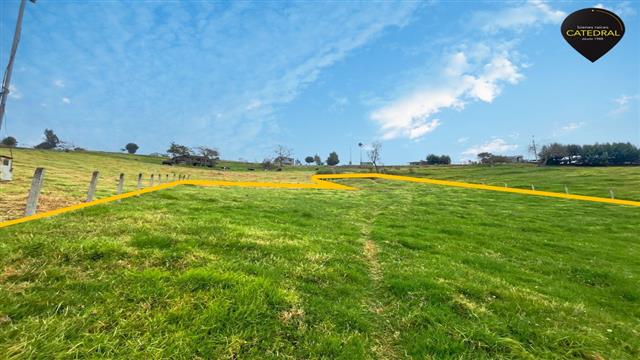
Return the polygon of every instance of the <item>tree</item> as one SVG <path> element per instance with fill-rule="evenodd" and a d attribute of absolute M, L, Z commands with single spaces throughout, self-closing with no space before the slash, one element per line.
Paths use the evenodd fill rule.
<path fill-rule="evenodd" d="M 539 158 L 544 165 L 559 165 L 564 157 L 568 156 L 567 146 L 557 143 L 553 143 L 549 145 L 544 145 L 540 151 Z"/>
<path fill-rule="evenodd" d="M 545 165 L 573 165 L 596 166 L 619 165 L 628 165 L 640 163 L 640 150 L 634 145 L 630 143 L 610 143 L 587 145 L 578 145 L 572 144 L 566 145 L 557 143 L 553 143 L 548 145 L 544 145 L 541 150 L 539 155 L 541 163 Z"/>
<path fill-rule="evenodd" d="M 60 143 L 59 139 L 52 129 L 45 129 L 44 134 L 44 141 L 41 143 L 35 146 L 35 148 L 40 149 L 53 149 L 57 147 Z"/>
<path fill-rule="evenodd" d="M 314 162 L 315 161 L 313 156 L 309 156 L 305 157 L 305 162 L 308 164 L 310 164 Z"/>
<path fill-rule="evenodd" d="M 426 158 L 427 164 L 432 165 L 439 164 L 439 158 L 437 155 L 433 154 L 429 154 Z"/>
<path fill-rule="evenodd" d="M 200 147 L 196 147 L 196 149 L 200 155 L 208 159 L 212 167 L 215 167 L 219 158 L 219 151 L 216 149 L 211 148 L 204 146 L 198 146 Z"/>
<path fill-rule="evenodd" d="M 451 163 L 451 158 L 447 155 L 443 155 L 439 156 L 434 154 L 429 154 L 426 159 L 427 164 L 434 165 L 438 164 L 442 164 L 446 165 Z"/>
<path fill-rule="evenodd" d="M 375 143 L 372 143 L 370 148 L 367 152 L 369 159 L 374 166 L 376 173 L 378 170 L 378 163 L 380 159 L 380 155 L 381 151 L 382 143 L 378 142 L 373 142 Z"/>
<path fill-rule="evenodd" d="M 478 159 L 480 163 L 487 164 L 485 163 L 490 163 L 491 159 L 493 156 L 494 155 L 488 152 L 482 152 L 477 154 Z"/>
<path fill-rule="evenodd" d="M 218 150 L 213 148 L 209 148 L 205 146 L 198 146 L 200 147 L 196 147 L 196 149 L 200 155 L 212 160 L 218 160 L 219 158 L 219 152 Z"/>
<path fill-rule="evenodd" d="M 267 158 L 266 158 L 262 161 L 261 165 L 264 170 L 271 170 L 274 166 L 274 164 L 271 159 Z"/>
<path fill-rule="evenodd" d="M 135 154 L 139 148 L 139 147 L 137 144 L 133 143 L 129 143 L 125 145 L 125 147 L 126 151 L 130 154 Z"/>
<path fill-rule="evenodd" d="M 314 156 L 314 160 L 317 166 L 319 166 L 323 165 L 323 163 L 321 159 L 318 154 L 315 154 Z"/>
<path fill-rule="evenodd" d="M 334 151 L 330 153 L 326 161 L 327 165 L 332 166 L 334 166 L 338 164 L 339 163 L 339 159 L 338 154 Z"/>
<path fill-rule="evenodd" d="M 172 154 L 175 158 L 175 156 L 186 155 L 191 155 L 193 154 L 193 150 L 189 147 L 172 142 L 169 149 L 168 148 L 167 153 Z"/>
<path fill-rule="evenodd" d="M 0 143 L 3 146 L 12 148 L 17 146 L 17 141 L 15 137 L 11 136 L 8 136 L 4 138 Z"/>
<path fill-rule="evenodd" d="M 292 149 L 286 147 L 282 145 L 277 145 L 274 149 L 274 154 L 276 155 L 273 161 L 274 163 L 278 164 L 281 169 L 286 161 L 288 163 L 291 159 L 292 153 Z"/>

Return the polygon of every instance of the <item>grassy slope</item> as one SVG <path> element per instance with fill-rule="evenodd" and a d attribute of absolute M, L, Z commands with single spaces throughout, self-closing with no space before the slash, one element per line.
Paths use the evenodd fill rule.
<path fill-rule="evenodd" d="M 635 208 L 431 186 L 372 181 L 356 181 L 363 191 L 350 192 L 196 188 L 174 189 L 0 230 L 0 318 L 6 314 L 12 319 L 0 324 L 0 353 L 10 356 L 116 356 L 130 358 L 168 357 L 239 358 L 291 357 L 302 358 L 391 358 L 409 356 L 420 358 L 592 358 L 631 359 L 639 357 L 640 305 L 640 246 L 638 239 L 640 212 Z"/>
<path fill-rule="evenodd" d="M 23 216 L 27 195 L 34 169 L 39 166 L 46 168 L 44 187 L 40 200 L 39 211 L 45 211 L 84 201 L 91 174 L 95 169 L 101 172 L 97 196 L 103 197 L 115 194 L 118 175 L 125 172 L 125 191 L 135 189 L 139 172 L 144 174 L 144 184 L 149 185 L 148 175 L 161 173 L 166 180 L 166 174 L 188 174 L 193 178 L 255 181 L 308 182 L 311 174 L 315 173 L 316 166 L 290 167 L 283 172 L 245 171 L 251 167 L 257 168 L 255 164 L 221 161 L 217 167 L 225 166 L 233 170 L 224 172 L 218 170 L 162 166 L 161 158 L 117 153 L 93 152 L 65 152 L 24 149 L 15 149 L 14 182 L 0 182 L 0 221 Z M 529 188 L 533 183 L 537 189 L 562 192 L 566 184 L 572 193 L 605 197 L 609 197 L 609 190 L 613 189 L 617 198 L 640 200 L 640 167 L 578 168 L 540 167 L 527 165 L 489 166 L 437 166 L 418 168 L 390 168 L 392 173 L 490 184 L 504 186 Z M 9 154 L 9 149 L 0 147 L 0 154 Z M 369 171 L 366 169 L 350 168 L 343 171 Z"/>
<path fill-rule="evenodd" d="M 561 167 L 539 166 L 528 164 L 521 165 L 471 166 L 434 166 L 411 168 L 390 168 L 389 173 L 412 176 L 430 177 L 432 178 L 480 183 L 490 185 L 505 186 L 523 188 L 530 188 L 532 184 L 538 190 L 565 192 L 565 184 L 571 193 L 603 197 L 610 197 L 609 190 L 613 190 L 616 198 L 635 200 L 640 200 L 640 167 Z"/>
<path fill-rule="evenodd" d="M 125 173 L 125 192 L 136 189 L 138 173 L 144 173 L 144 185 L 148 187 L 150 174 L 159 174 L 163 174 L 163 181 L 169 173 L 169 179 L 173 178 L 172 173 L 190 175 L 194 179 L 258 180 L 307 182 L 311 171 L 290 173 L 284 176 L 280 173 L 266 173 L 262 171 L 243 172 L 235 171 L 225 171 L 188 167 L 174 167 L 161 165 L 162 158 L 137 155 L 97 152 L 66 152 L 26 149 L 14 149 L 14 182 L 0 182 L 0 221 L 23 216 L 27 195 L 35 167 L 45 167 L 45 180 L 39 204 L 39 211 L 45 211 L 77 203 L 85 199 L 88 186 L 93 171 L 97 170 L 101 172 L 98 184 L 97 198 L 115 195 L 119 173 Z M 223 161 L 217 167 L 226 166 L 237 170 L 255 166 L 255 164 L 246 164 Z M 0 154 L 9 154 L 8 149 L 0 147 Z"/>

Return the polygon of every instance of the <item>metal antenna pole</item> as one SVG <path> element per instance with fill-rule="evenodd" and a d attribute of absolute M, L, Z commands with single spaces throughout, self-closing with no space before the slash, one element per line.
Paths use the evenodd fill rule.
<path fill-rule="evenodd" d="M 6 103 L 10 90 L 9 90 L 14 61 L 15 56 L 20 38 L 23 16 L 26 3 L 26 0 L 21 0 L 18 15 L 11 51 L 7 67 L 4 76 L 2 86 L 0 93 L 1 98 L 0 101 L 0 129 L 1 131 L 3 119 L 5 111 Z M 35 1 L 31 0 L 31 1 L 35 3 Z"/>

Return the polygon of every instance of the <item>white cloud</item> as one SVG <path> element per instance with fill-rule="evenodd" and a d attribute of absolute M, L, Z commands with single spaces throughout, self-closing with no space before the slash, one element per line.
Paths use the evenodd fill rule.
<path fill-rule="evenodd" d="M 619 97 L 612 100 L 617 106 L 608 113 L 612 116 L 620 115 L 626 112 L 630 109 L 631 103 L 634 101 L 640 100 L 640 94 L 630 95 L 623 94 Z"/>
<path fill-rule="evenodd" d="M 583 122 L 572 122 L 560 128 L 560 130 L 564 132 L 571 132 L 576 130 L 582 127 L 585 123 Z"/>
<path fill-rule="evenodd" d="M 332 100 L 332 102 L 330 106 L 329 105 L 329 110 L 334 111 L 341 111 L 349 104 L 349 100 L 347 97 L 341 96 L 337 96 L 333 94 L 329 95 Z"/>
<path fill-rule="evenodd" d="M 514 150 L 518 148 L 518 145 L 512 144 L 507 143 L 504 139 L 499 138 L 495 138 L 490 141 L 484 143 L 484 144 L 473 146 L 469 148 L 462 152 L 465 159 L 471 159 L 477 157 L 477 154 L 487 152 L 497 155 L 501 155 Z"/>
<path fill-rule="evenodd" d="M 66 104 L 70 104 L 71 102 L 71 100 L 67 97 L 63 97 L 61 100 L 62 103 Z"/>
<path fill-rule="evenodd" d="M 457 143 L 460 144 L 466 143 L 469 139 L 469 137 L 461 137 L 456 140 Z"/>
<path fill-rule="evenodd" d="M 636 14 L 636 10 L 632 7 L 630 1 L 624 1 L 612 6 L 606 6 L 601 3 L 595 5 L 592 7 L 598 8 L 605 9 L 609 10 L 622 17 L 629 16 L 633 16 Z"/>
<path fill-rule="evenodd" d="M 530 0 L 524 4 L 497 12 L 491 13 L 487 12 L 479 13 L 474 20 L 482 24 L 480 27 L 484 31 L 490 33 L 495 33 L 501 30 L 512 30 L 521 31 L 528 27 L 544 24 L 558 24 L 568 15 L 560 10 L 553 10 L 545 1 L 539 0 Z"/>
<path fill-rule="evenodd" d="M 23 96 L 21 92 L 15 85 L 11 84 L 9 87 L 9 97 L 10 97 L 17 100 L 21 99 Z"/>
<path fill-rule="evenodd" d="M 260 100 L 254 99 L 250 101 L 250 102 L 246 107 L 245 109 L 250 111 L 258 108 L 262 105 L 262 102 Z"/>
<path fill-rule="evenodd" d="M 525 28 L 547 23 L 558 24 L 566 15 L 563 11 L 552 9 L 545 1 L 531 0 L 521 5 L 494 12 L 481 12 L 472 17 L 471 23 L 485 31 L 484 37 L 480 38 L 474 33 L 474 44 L 462 39 L 453 53 L 445 54 L 442 68 L 433 76 L 414 85 L 412 90 L 377 108 L 371 113 L 370 118 L 379 124 L 382 139 L 406 138 L 416 139 L 434 130 L 442 122 L 431 120 L 432 116 L 446 109 L 463 110 L 468 103 L 475 101 L 490 103 L 499 95 L 506 84 L 515 85 L 525 78 L 519 69 L 524 66 L 518 64 L 520 55 L 512 49 L 516 42 L 508 39 L 496 39 L 495 33 L 501 30 L 519 31 Z"/>
<path fill-rule="evenodd" d="M 65 86 L 64 81 L 60 79 L 57 79 L 53 81 L 53 85 L 59 88 L 64 88 Z"/>
<path fill-rule="evenodd" d="M 504 55 L 498 55 L 492 59 L 489 63 L 485 65 L 483 73 L 477 77 L 467 76 L 463 79 L 468 82 L 471 87 L 469 91 L 471 96 L 488 103 L 492 102 L 495 97 L 501 92 L 501 83 L 506 82 L 510 84 L 517 84 L 524 76 L 518 72 L 518 68 Z"/>
<path fill-rule="evenodd" d="M 431 116 L 445 109 L 463 110 L 467 101 L 479 100 L 490 104 L 500 92 L 504 83 L 516 84 L 524 77 L 518 72 L 518 67 L 509 60 L 508 53 L 504 52 L 490 56 L 484 65 L 470 65 L 465 53 L 461 51 L 453 55 L 441 73 L 443 81 L 436 89 L 418 91 L 396 100 L 374 111 L 370 117 L 380 125 L 381 137 L 386 140 L 403 137 L 411 139 L 417 139 L 432 131 L 442 123 L 438 120 L 428 120 Z M 465 70 L 476 70 L 472 73 L 465 73 Z"/>

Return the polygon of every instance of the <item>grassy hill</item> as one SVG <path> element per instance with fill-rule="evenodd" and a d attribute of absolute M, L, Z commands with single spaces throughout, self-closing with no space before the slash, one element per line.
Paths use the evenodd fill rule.
<path fill-rule="evenodd" d="M 575 167 L 553 166 L 539 166 L 531 164 L 511 164 L 507 165 L 445 166 L 410 167 L 397 167 L 389 169 L 389 173 L 411 176 L 423 177 L 479 183 L 490 185 L 529 188 L 533 184 L 536 190 L 540 190 L 556 192 L 565 192 L 566 185 L 570 193 L 602 197 L 609 197 L 612 189 L 616 198 L 632 200 L 640 200 L 640 166 L 614 167 Z"/>
<path fill-rule="evenodd" d="M 96 194 L 98 198 L 115 194 L 120 173 L 125 173 L 125 192 L 136 189 L 138 173 L 144 173 L 144 186 L 149 186 L 149 177 L 153 172 L 157 181 L 158 174 L 162 174 L 164 182 L 169 174 L 169 180 L 173 179 L 173 174 L 190 175 L 192 179 L 257 180 L 306 182 L 312 171 L 292 173 L 285 175 L 261 171 L 255 164 L 226 161 L 221 161 L 215 169 L 161 165 L 163 158 L 141 155 L 132 155 L 120 153 L 92 152 L 87 151 L 73 152 L 27 149 L 14 149 L 14 180 L 10 182 L 0 182 L 0 221 L 23 216 L 27 196 L 35 167 L 45 167 L 45 178 L 38 210 L 45 211 L 81 202 L 85 199 L 92 172 L 97 170 L 101 173 Z M 0 154 L 8 155 L 10 150 L 0 147 Z M 231 170 L 222 171 L 221 167 L 226 167 Z M 256 168 L 256 171 L 247 171 L 248 168 Z"/>
<path fill-rule="evenodd" d="M 162 174 L 165 181 L 167 173 L 172 180 L 174 174 L 188 174 L 193 179 L 216 179 L 244 181 L 309 182 L 309 176 L 316 172 L 317 166 L 286 167 L 284 172 L 263 171 L 258 164 L 224 161 L 219 162 L 216 169 L 185 167 L 174 167 L 161 165 L 163 158 L 141 155 L 89 151 L 68 152 L 27 149 L 14 149 L 14 182 L 0 182 L 0 221 L 23 216 L 27 195 L 35 167 L 46 168 L 44 185 L 39 204 L 39 211 L 45 211 L 81 202 L 85 199 L 89 181 L 94 170 L 101 171 L 97 194 L 98 198 L 115 194 L 119 173 L 125 173 L 125 192 L 136 189 L 138 173 L 144 173 L 144 185 L 148 187 L 150 174 Z M 387 167 L 388 172 L 397 174 L 463 181 L 510 187 L 530 188 L 532 184 L 539 190 L 563 192 L 565 184 L 571 193 L 609 198 L 611 189 L 617 198 L 640 200 L 640 167 L 540 167 L 528 164 L 520 165 L 476 166 Z M 370 171 L 367 169 L 337 167 L 336 170 L 345 172 Z M 0 154 L 10 154 L 8 149 L 0 148 Z M 327 167 L 319 167 L 326 172 Z"/>
<path fill-rule="evenodd" d="M 491 192 L 370 180 L 347 181 L 363 190 L 351 192 L 334 191 L 180 187 L 0 230 L 0 353 L 7 357 L 234 358 L 326 358 L 369 359 L 417 358 L 530 359 L 549 358 L 636 359 L 640 357 L 640 244 L 638 240 L 640 213 L 637 208 Z"/>

